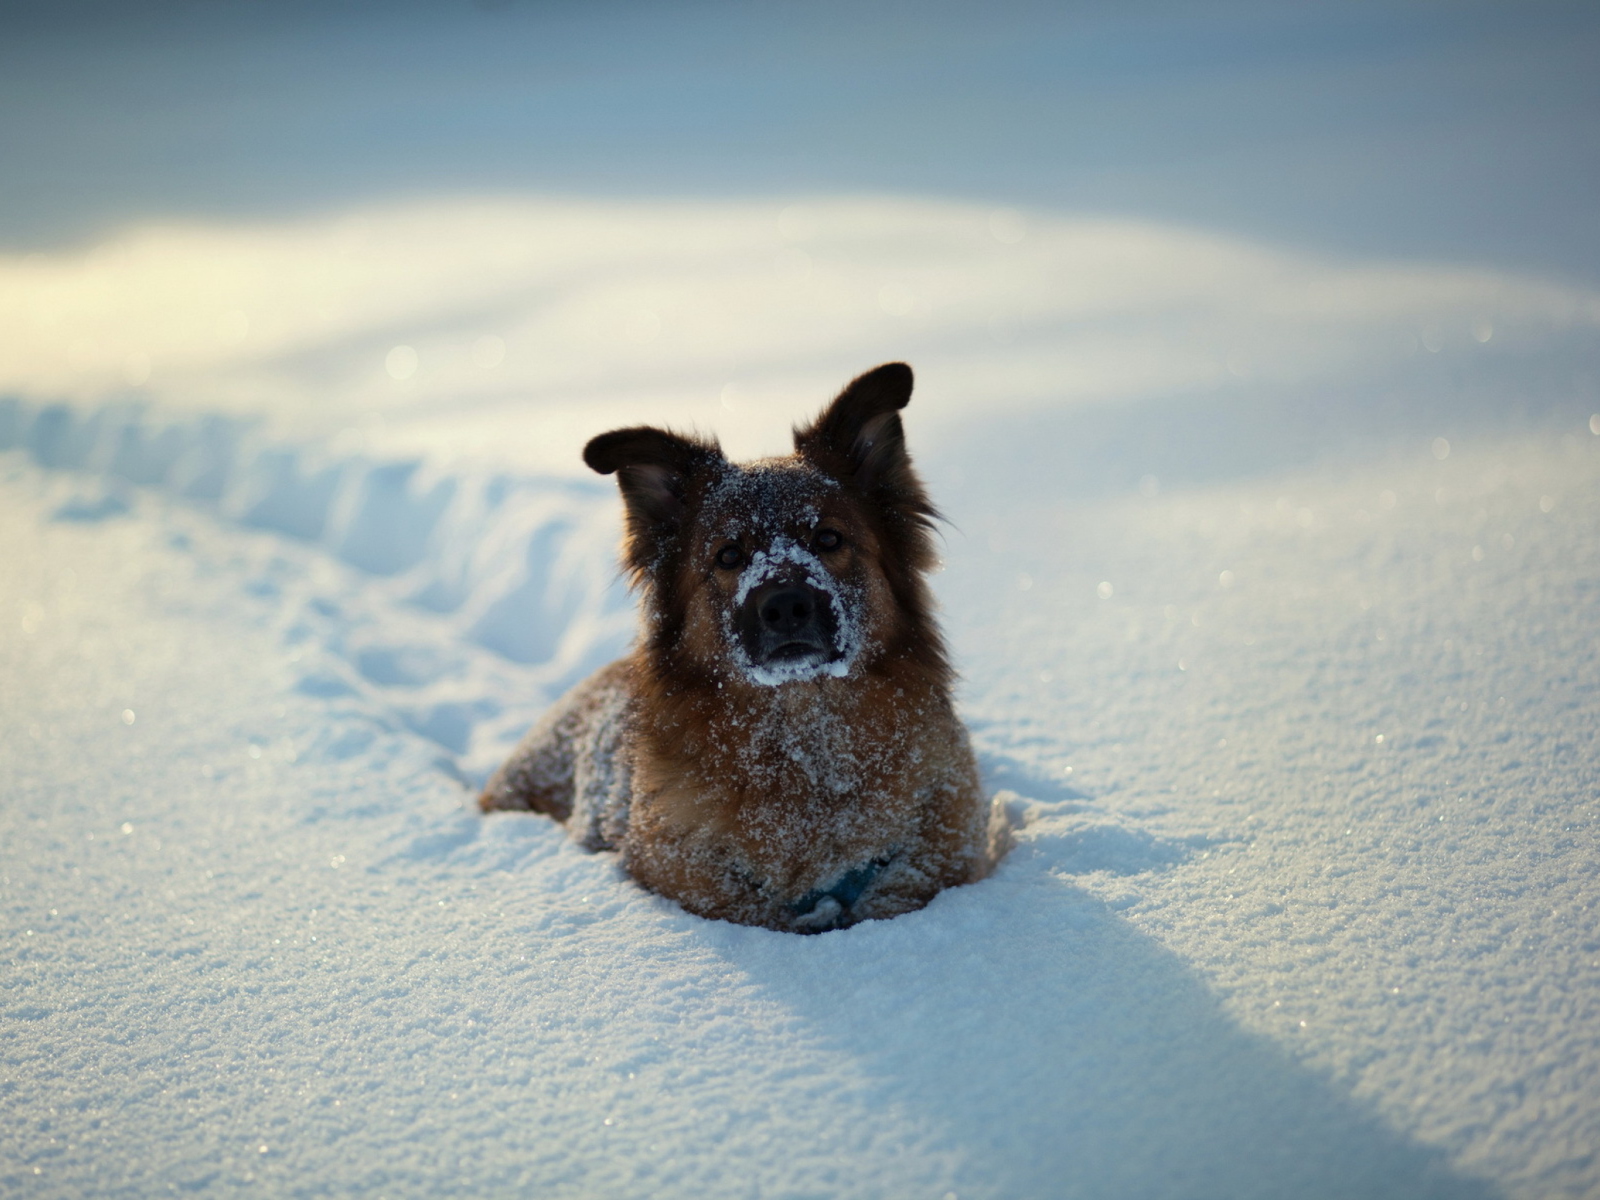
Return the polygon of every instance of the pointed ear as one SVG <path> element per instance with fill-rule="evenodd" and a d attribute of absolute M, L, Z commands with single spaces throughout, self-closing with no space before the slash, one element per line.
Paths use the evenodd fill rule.
<path fill-rule="evenodd" d="M 914 572 L 928 570 L 937 559 L 931 539 L 932 523 L 939 518 L 910 462 L 899 413 L 909 401 L 914 380 L 909 365 L 890 362 L 867 372 L 852 381 L 810 426 L 794 430 L 795 450 L 818 469 L 859 490 L 885 517 L 885 532 L 897 546 L 896 560 Z"/>
<path fill-rule="evenodd" d="M 870 494 L 877 492 L 893 494 L 909 486 L 921 492 L 912 472 L 899 413 L 910 400 L 914 378 L 910 366 L 897 362 L 882 365 L 855 378 L 809 427 L 794 430 L 795 450 L 822 469 Z"/>
<path fill-rule="evenodd" d="M 616 474 L 627 513 L 626 560 L 635 571 L 645 571 L 657 560 L 661 542 L 676 532 L 686 515 L 686 499 L 693 477 L 726 461 L 715 442 L 692 438 L 651 427 L 632 427 L 601 434 L 588 442 L 583 453 L 585 463 L 600 474 Z"/>

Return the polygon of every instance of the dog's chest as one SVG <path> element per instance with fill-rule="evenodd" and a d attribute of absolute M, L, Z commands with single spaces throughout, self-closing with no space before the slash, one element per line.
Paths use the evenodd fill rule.
<path fill-rule="evenodd" d="M 892 756 L 884 721 L 863 724 L 856 713 L 840 712 L 819 704 L 790 710 L 778 707 L 734 716 L 719 733 L 725 780 L 753 802 L 766 795 L 802 802 L 812 799 L 824 804 L 832 798 L 859 795 L 872 787 Z"/>
<path fill-rule="evenodd" d="M 924 744 L 929 732 L 913 705 L 885 702 L 904 698 L 855 692 L 832 704 L 824 696 L 790 693 L 760 704 L 732 705 L 704 722 L 701 736 L 646 748 L 636 766 L 636 804 L 650 809 L 650 825 L 676 828 L 681 834 L 725 840 L 744 860 L 780 863 L 810 860 L 818 854 L 869 854 L 886 840 L 897 840 L 913 820 L 933 764 Z"/>

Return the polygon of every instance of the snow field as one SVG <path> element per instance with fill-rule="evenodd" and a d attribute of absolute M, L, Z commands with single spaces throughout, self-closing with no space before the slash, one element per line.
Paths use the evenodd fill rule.
<path fill-rule="evenodd" d="M 1210 861 L 1099 888 L 1135 922 L 1195 966 L 1244 1025 L 1296 1043 L 1301 1060 L 1323 1066 L 1397 1125 L 1414 1129 L 1519 1195 L 1583 1194 L 1592 1188 L 1597 974 L 1595 805 L 1600 789 L 1593 730 L 1600 671 L 1593 638 L 1599 439 L 1583 434 L 1425 443 L 1356 468 L 1345 462 L 1256 483 L 1081 509 L 1032 535 L 1050 543 L 1058 568 L 1034 573 L 972 638 L 989 652 L 972 658 L 969 707 L 981 735 L 1036 749 L 1039 775 L 1075 781 L 1105 808 L 1161 836 L 1209 836 Z M 973 612 L 987 586 L 955 562 L 945 585 L 953 610 Z M 1027 599 L 1040 593 L 1083 597 L 1081 619 L 1064 623 Z M 1046 666 L 1033 673 L 995 669 L 1026 656 Z M 1050 743 L 1061 726 L 1080 731 L 1073 746 Z"/>
<path fill-rule="evenodd" d="M 603 429 L 659 420 L 714 430 L 737 458 L 782 451 L 787 421 L 812 412 L 858 371 L 893 357 L 917 367 L 916 419 L 923 434 L 953 435 L 977 412 L 1018 417 L 1089 403 L 1202 393 L 1250 381 L 1278 395 L 1404 371 L 1421 359 L 1470 366 L 1509 361 L 1526 387 L 1530 359 L 1559 361 L 1561 344 L 1600 332 L 1600 291 L 1579 284 L 1447 263 L 1343 259 L 1179 224 L 893 195 L 678 201 L 467 195 L 372 203 L 312 217 L 209 223 L 175 220 L 124 227 L 89 248 L 0 257 L 0 391 L 92 405 L 125 393 L 200 416 L 222 412 L 269 427 L 272 437 L 430 460 L 465 455 L 556 476 L 574 471 L 586 439 Z"/>
<path fill-rule="evenodd" d="M 12 947 L 4 1007 L 7 1185 L 43 1195 L 270 1190 L 293 1194 L 1128 1195 L 1583 1195 L 1594 1183 L 1595 1029 L 1593 599 L 1600 440 L 1584 430 L 1427 443 L 1173 491 L 1004 502 L 962 486 L 940 590 L 966 683 L 963 702 L 992 785 L 1012 790 L 1020 843 L 994 878 L 899 920 L 808 940 L 701 921 L 644 892 L 541 820 L 464 812 L 469 791 L 548 695 L 617 645 L 615 626 L 544 635 L 565 653 L 526 663 L 482 638 L 485 611 L 541 601 L 540 580 L 609 580 L 608 497 L 563 483 L 508 479 L 497 507 L 461 478 L 262 445 L 231 458 L 211 501 L 179 498 L 176 467 L 143 478 L 107 448 L 201 437 L 15 405 L 5 487 L 7 676 L 6 753 L 6 894 Z M 315 541 L 259 514 L 310 510 L 292 482 L 334 473 Z M 446 490 L 428 538 L 400 519 Z M 264 487 L 262 461 L 292 464 Z"/>

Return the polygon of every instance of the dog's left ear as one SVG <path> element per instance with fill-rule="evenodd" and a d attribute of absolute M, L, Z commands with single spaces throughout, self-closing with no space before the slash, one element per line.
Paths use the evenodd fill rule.
<path fill-rule="evenodd" d="M 897 361 L 876 367 L 853 380 L 810 426 L 793 430 L 796 451 L 820 470 L 857 489 L 889 519 L 887 532 L 899 543 L 899 559 L 917 570 L 925 570 L 936 560 L 930 536 L 932 523 L 938 516 L 910 462 L 899 412 L 909 402 L 913 385 L 912 369 Z"/>
<path fill-rule="evenodd" d="M 922 499 L 922 488 L 912 469 L 899 413 L 910 401 L 914 374 L 907 364 L 896 362 L 879 366 L 854 379 L 809 427 L 794 429 L 795 450 L 821 469 L 890 504 L 914 496 Z"/>

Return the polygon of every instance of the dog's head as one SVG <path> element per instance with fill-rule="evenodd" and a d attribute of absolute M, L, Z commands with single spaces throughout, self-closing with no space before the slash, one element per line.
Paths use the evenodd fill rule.
<path fill-rule="evenodd" d="M 794 430 L 795 454 L 746 464 L 730 464 L 715 441 L 639 426 L 596 436 L 584 450 L 585 462 L 600 473 L 616 473 L 627 511 L 623 559 L 646 604 L 648 649 L 667 658 L 676 679 L 691 675 L 722 680 L 735 670 L 748 683 L 767 686 L 850 674 L 892 655 L 910 655 L 931 669 L 943 670 L 944 659 L 922 577 L 935 558 L 929 530 L 936 515 L 909 461 L 899 414 L 912 395 L 912 371 L 892 362 L 859 376 L 808 426 Z"/>

